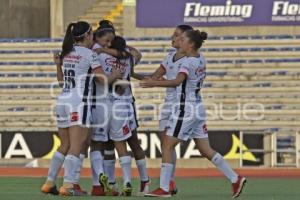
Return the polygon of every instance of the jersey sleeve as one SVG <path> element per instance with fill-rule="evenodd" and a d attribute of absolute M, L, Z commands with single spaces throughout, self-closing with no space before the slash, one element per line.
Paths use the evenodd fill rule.
<path fill-rule="evenodd" d="M 179 73 L 185 73 L 188 77 L 190 73 L 190 66 L 189 59 L 186 59 L 182 64 L 182 65 L 179 70 Z"/>

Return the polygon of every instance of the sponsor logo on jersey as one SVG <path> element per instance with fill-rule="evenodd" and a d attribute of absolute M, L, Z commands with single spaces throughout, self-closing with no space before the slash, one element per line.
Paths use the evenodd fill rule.
<path fill-rule="evenodd" d="M 127 135 L 130 131 L 128 126 L 126 124 L 123 128 L 123 135 Z"/>
<path fill-rule="evenodd" d="M 106 65 L 112 68 L 114 68 L 118 70 L 122 73 L 123 73 L 127 70 L 125 69 L 129 66 L 125 63 L 123 63 L 119 61 L 118 62 L 116 58 L 109 58 L 105 59 L 105 61 Z"/>
<path fill-rule="evenodd" d="M 79 118 L 78 112 L 72 112 L 71 115 L 71 122 L 76 122 L 80 119 Z"/>

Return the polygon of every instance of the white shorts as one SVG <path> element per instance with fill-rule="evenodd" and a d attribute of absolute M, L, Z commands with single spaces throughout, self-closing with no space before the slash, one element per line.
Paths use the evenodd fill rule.
<path fill-rule="evenodd" d="M 92 140 L 95 141 L 99 141 L 106 142 L 109 140 L 108 136 L 110 123 L 111 115 L 111 111 L 112 103 L 109 102 L 111 101 L 101 100 L 96 103 L 92 109 L 92 122 L 93 120 L 92 129 Z"/>
<path fill-rule="evenodd" d="M 184 103 L 186 104 L 176 108 L 175 108 L 170 121 L 170 126 L 167 130 L 167 135 L 170 136 L 175 137 L 181 140 L 186 141 L 189 139 L 201 138 L 208 138 L 208 133 L 205 118 L 205 109 L 202 103 L 194 104 L 196 103 Z"/>
<path fill-rule="evenodd" d="M 83 127 L 90 127 L 91 123 L 91 109 L 89 103 L 85 103 L 81 101 L 76 103 L 75 102 L 71 103 L 69 102 L 71 101 L 63 101 L 57 100 L 56 110 L 57 124 L 58 128 L 67 128 L 72 126 L 79 125 Z"/>
<path fill-rule="evenodd" d="M 100 103 L 97 102 L 96 108 L 92 109 L 93 128 L 92 141 L 98 141 L 107 142 L 109 139 L 115 141 L 123 141 L 128 139 L 132 135 L 131 130 L 130 122 L 133 121 L 133 109 L 131 103 L 124 101 L 113 101 L 107 100 L 107 101 Z"/>
<path fill-rule="evenodd" d="M 168 103 L 164 103 L 162 107 L 160 112 L 159 125 L 159 131 L 164 131 L 169 128 L 169 123 L 171 119 L 172 113 L 172 106 L 173 108 L 172 104 Z"/>

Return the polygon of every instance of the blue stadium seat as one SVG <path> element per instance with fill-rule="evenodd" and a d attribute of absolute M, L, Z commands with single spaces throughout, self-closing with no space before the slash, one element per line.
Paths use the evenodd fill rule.
<path fill-rule="evenodd" d="M 262 51 L 262 48 L 251 48 L 248 50 L 252 51 L 256 51 L 254 52 L 258 51 Z"/>
<path fill-rule="evenodd" d="M 233 36 L 223 36 L 223 38 L 222 36 L 223 40 L 234 40 L 236 38 Z"/>
<path fill-rule="evenodd" d="M 264 39 L 263 36 L 257 35 L 253 35 L 255 36 L 250 36 L 250 39 Z"/>
<path fill-rule="evenodd" d="M 247 60 L 235 60 L 235 63 L 239 64 L 246 63 L 247 63 Z"/>
<path fill-rule="evenodd" d="M 241 40 L 248 40 L 249 38 L 249 36 L 236 36 L 236 39 Z"/>
<path fill-rule="evenodd" d="M 285 47 L 283 48 L 279 48 L 281 52 L 282 51 L 291 51 L 295 50 L 291 47 Z"/>
<path fill-rule="evenodd" d="M 237 48 L 236 51 L 243 51 L 241 52 L 249 51 L 249 48 Z"/>
<path fill-rule="evenodd" d="M 217 60 L 207 60 L 207 63 L 210 64 L 218 64 L 220 62 Z"/>
<path fill-rule="evenodd" d="M 274 48 L 263 48 L 263 51 L 278 51 L 280 49 Z"/>
<path fill-rule="evenodd" d="M 162 61 L 157 61 L 159 60 L 155 61 L 150 61 L 150 64 L 161 64 Z"/>
<path fill-rule="evenodd" d="M 209 52 L 220 52 L 222 50 L 219 48 L 210 48 L 206 50 Z"/>
<path fill-rule="evenodd" d="M 220 63 L 225 64 L 232 64 L 234 62 L 231 60 L 221 60 Z"/>
<path fill-rule="evenodd" d="M 208 40 L 221 40 L 221 37 L 219 36 L 210 36 L 209 35 Z"/>
<path fill-rule="evenodd" d="M 252 63 L 262 63 L 264 61 L 260 59 L 252 59 L 247 62 Z"/>
<path fill-rule="evenodd" d="M 275 35 L 269 35 L 265 36 L 265 39 L 275 39 L 279 38 Z"/>
<path fill-rule="evenodd" d="M 151 49 L 140 49 L 138 50 L 142 53 L 146 53 L 147 51 L 147 53 L 151 52 Z"/>
<path fill-rule="evenodd" d="M 36 74 L 32 73 L 23 73 L 22 72 L 21 77 L 32 77 Z"/>
<path fill-rule="evenodd" d="M 158 52 L 164 52 L 166 51 L 162 48 L 158 49 L 153 49 L 152 51 L 157 53 Z"/>
<path fill-rule="evenodd" d="M 38 53 L 36 54 L 41 53 L 51 53 L 51 51 L 49 50 L 26 50 L 22 52 L 25 53 Z"/>
<path fill-rule="evenodd" d="M 149 61 L 140 61 L 139 65 L 140 64 L 150 64 Z"/>
<path fill-rule="evenodd" d="M 209 88 L 207 87 L 212 87 L 212 83 L 204 83 L 204 87 Z"/>
<path fill-rule="evenodd" d="M 278 37 L 276 38 L 281 39 L 294 39 L 294 37 L 290 35 L 278 35 Z"/>
<path fill-rule="evenodd" d="M 221 50 L 224 52 L 232 52 L 236 49 L 232 48 L 222 48 Z"/>

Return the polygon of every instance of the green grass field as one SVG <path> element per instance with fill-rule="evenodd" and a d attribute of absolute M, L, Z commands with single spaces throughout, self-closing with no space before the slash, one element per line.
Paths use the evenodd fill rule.
<path fill-rule="evenodd" d="M 239 198 L 241 200 L 300 200 L 300 179 L 268 178 L 249 178 L 242 194 Z M 171 199 L 196 200 L 227 200 L 231 199 L 231 190 L 230 185 L 225 178 L 197 178 L 193 179 L 177 179 L 177 183 L 179 190 L 179 194 Z M 0 177 L 0 200 L 53 200 L 66 199 L 64 197 L 45 195 L 39 192 L 40 187 L 44 181 L 44 178 L 14 178 Z M 109 199 L 119 199 L 117 198 L 126 199 L 150 199 L 143 197 L 93 197 L 90 196 L 86 197 L 72 197 L 72 199 L 100 199 L 104 200 Z M 81 185 L 86 189 L 90 190 L 91 186 L 91 180 L 86 178 L 81 180 Z M 153 179 L 151 187 L 154 189 L 158 186 L 158 179 Z M 134 192 L 136 192 L 139 185 L 137 181 L 134 181 Z M 61 183 L 60 179 L 59 185 Z"/>

